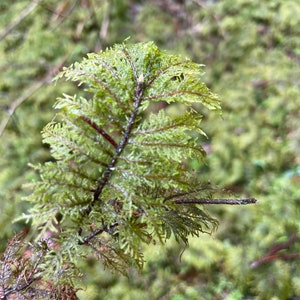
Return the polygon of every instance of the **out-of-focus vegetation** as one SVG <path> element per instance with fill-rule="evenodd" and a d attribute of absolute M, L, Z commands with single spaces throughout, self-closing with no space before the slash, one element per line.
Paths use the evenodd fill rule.
<path fill-rule="evenodd" d="M 0 7 L 0 171 L 1 246 L 3 250 L 7 238 L 26 225 L 18 223 L 12 225 L 11 221 L 25 210 L 26 206 L 20 200 L 27 192 L 21 185 L 37 177 L 27 164 L 49 160 L 49 151 L 41 142 L 40 131 L 53 117 L 52 105 L 62 92 L 71 93 L 74 87 L 66 83 L 49 85 L 52 75 L 63 65 L 68 65 L 88 53 L 104 48 L 131 36 L 131 42 L 152 40 L 161 47 L 176 54 L 180 53 L 206 65 L 205 82 L 222 97 L 223 118 L 208 116 L 203 124 L 210 138 L 205 141 L 208 154 L 206 167 L 192 163 L 200 177 L 232 190 L 237 194 L 254 196 L 261 201 L 254 207 L 207 208 L 220 220 L 220 227 L 214 235 L 191 239 L 189 248 L 180 256 L 182 250 L 171 243 L 159 250 L 148 249 L 148 263 L 141 274 L 133 272 L 129 278 L 122 278 L 109 273 L 93 261 L 83 262 L 86 288 L 77 294 L 83 299 L 233 299 L 298 299 L 300 295 L 300 249 L 298 236 L 300 231 L 300 59 L 300 2 L 292 0 L 260 1 L 256 0 L 186 1 L 173 0 L 163 1 L 99 1 L 86 0 L 76 1 L 15 1 L 1 0 Z"/>

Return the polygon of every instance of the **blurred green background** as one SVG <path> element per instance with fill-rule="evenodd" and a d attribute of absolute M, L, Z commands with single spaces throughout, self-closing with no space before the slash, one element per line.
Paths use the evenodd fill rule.
<path fill-rule="evenodd" d="M 40 131 L 54 116 L 53 103 L 61 93 L 76 93 L 76 87 L 69 83 L 60 82 L 55 85 L 50 81 L 60 68 L 82 58 L 87 53 L 101 50 L 130 36 L 132 42 L 153 40 L 159 47 L 171 53 L 179 54 L 206 65 L 205 83 L 222 99 L 223 114 L 222 118 L 204 111 L 205 118 L 202 124 L 210 139 L 201 141 L 208 153 L 206 165 L 190 162 L 201 179 L 233 191 L 237 196 L 256 197 L 260 202 L 252 207 L 207 207 L 208 211 L 220 221 L 219 229 L 212 236 L 206 235 L 191 239 L 187 250 L 171 241 L 164 247 L 155 246 L 145 249 L 146 266 L 140 273 L 133 269 L 128 279 L 112 274 L 93 261 L 82 262 L 85 288 L 77 293 L 81 299 L 158 299 L 162 300 L 205 299 L 225 300 L 254 299 L 300 299 L 300 69 L 300 2 L 296 0 L 154 0 L 150 1 L 126 0 L 43 0 L 20 1 L 0 0 L 0 229 L 1 252 L 12 234 L 29 225 L 18 223 L 12 224 L 12 220 L 28 208 L 20 199 L 29 192 L 23 185 L 37 176 L 27 165 L 51 160 L 47 146 L 42 144 Z"/>

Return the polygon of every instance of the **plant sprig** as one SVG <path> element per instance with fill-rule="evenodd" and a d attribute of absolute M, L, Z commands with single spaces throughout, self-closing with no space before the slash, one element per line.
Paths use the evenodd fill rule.
<path fill-rule="evenodd" d="M 153 243 L 157 240 L 163 243 L 174 234 L 176 240 L 187 243 L 189 235 L 199 236 L 201 232 L 209 232 L 217 226 L 217 221 L 206 213 L 200 205 L 212 203 L 213 190 L 208 187 L 203 189 L 201 181 L 195 178 L 187 163 L 189 159 L 204 160 L 205 152 L 198 141 L 198 134 L 205 135 L 200 126 L 202 115 L 192 107 L 195 105 L 221 113 L 220 100 L 200 81 L 203 74 L 202 66 L 182 57 L 168 54 L 160 50 L 151 42 L 132 45 L 123 43 L 101 52 L 89 54 L 87 58 L 63 70 L 57 77 L 75 82 L 85 90 L 85 96 L 65 95 L 57 101 L 55 108 L 59 110 L 58 117 L 47 125 L 42 132 L 44 142 L 50 145 L 52 155 L 56 160 L 36 167 L 41 176 L 41 180 L 35 184 L 33 194 L 26 199 L 34 204 L 27 217 L 32 220 L 34 225 L 43 224 L 43 232 L 50 230 L 58 232 L 56 240 L 59 245 L 56 250 L 57 262 L 67 259 L 74 261 L 90 252 L 96 254 L 103 263 L 120 272 L 126 271 L 126 266 L 131 265 L 142 267 L 144 259 L 141 245 Z M 161 102 L 168 104 L 179 103 L 186 108 L 175 114 L 169 114 L 163 108 L 154 113 L 148 108 Z M 222 200 L 224 204 L 246 204 L 245 200 Z M 88 252 L 82 250 L 83 245 L 87 246 Z"/>

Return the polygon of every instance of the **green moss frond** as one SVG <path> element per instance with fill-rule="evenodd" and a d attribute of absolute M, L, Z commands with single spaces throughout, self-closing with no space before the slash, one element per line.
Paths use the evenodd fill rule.
<path fill-rule="evenodd" d="M 187 243 L 189 234 L 197 236 L 202 232 L 210 232 L 216 225 L 216 221 L 205 213 L 201 207 L 194 204 L 180 205 L 174 200 L 199 197 L 206 192 L 200 189 L 187 165 L 188 159 L 197 159 L 201 161 L 205 156 L 205 152 L 197 140 L 197 136 L 205 134 L 199 126 L 203 116 L 192 108 L 192 104 L 220 112 L 220 101 L 200 80 L 203 74 L 202 66 L 186 59 L 160 51 L 152 42 L 131 45 L 120 44 L 101 52 L 89 54 L 87 58 L 64 69 L 58 76 L 75 82 L 84 89 L 86 95 L 81 97 L 66 95 L 58 99 L 55 108 L 59 110 L 58 116 L 44 128 L 42 133 L 44 142 L 49 144 L 54 161 L 36 167 L 42 179 L 35 184 L 34 192 L 27 200 L 33 202 L 34 206 L 26 217 L 33 219 L 34 225 L 42 224 L 41 238 L 48 230 L 57 234 L 55 239 L 59 246 L 51 250 L 55 254 L 53 260 L 56 269 L 66 260 L 76 263 L 76 258 L 92 253 L 102 261 L 105 265 L 123 273 L 129 264 L 142 267 L 144 259 L 141 245 L 158 242 L 164 242 L 173 234 L 177 240 Z M 147 111 L 147 107 L 158 102 L 172 103 L 177 102 L 184 106 L 184 110 L 175 115 L 168 114 L 163 108 L 156 113 Z"/>

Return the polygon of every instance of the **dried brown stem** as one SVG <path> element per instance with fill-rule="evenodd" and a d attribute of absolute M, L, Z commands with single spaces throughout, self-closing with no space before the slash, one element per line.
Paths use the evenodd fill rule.
<path fill-rule="evenodd" d="M 276 260 L 280 259 L 281 260 L 288 260 L 299 259 L 300 257 L 300 253 L 290 253 L 288 254 L 278 254 L 265 256 L 259 259 L 252 262 L 250 266 L 251 266 L 252 269 L 256 268 L 265 263 Z"/>
<path fill-rule="evenodd" d="M 217 205 L 242 205 L 253 204 L 258 202 L 258 200 L 254 198 L 247 198 L 245 199 L 187 199 L 173 200 L 172 202 L 176 204 L 199 204 L 204 205 L 202 204 L 207 204 L 212 205 L 210 204 Z"/>
<path fill-rule="evenodd" d="M 256 260 L 251 263 L 251 268 L 256 268 L 263 264 L 268 262 L 271 261 L 279 259 L 283 260 L 287 260 L 296 259 L 300 258 L 300 253 L 280 253 L 278 254 L 276 253 L 282 250 L 285 250 L 297 241 L 298 237 L 296 233 L 293 233 L 289 238 L 288 240 L 280 243 L 274 244 L 270 249 L 266 255 Z"/>

